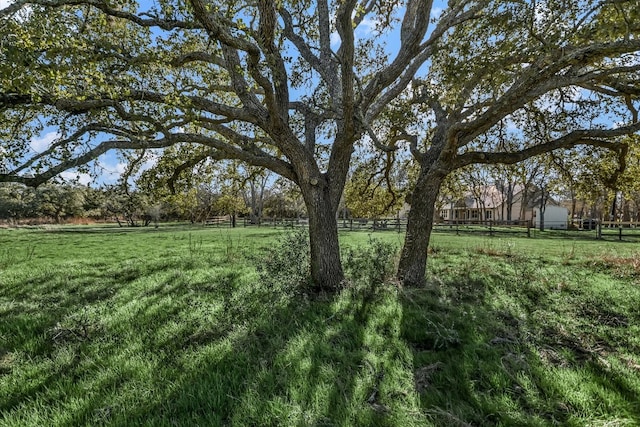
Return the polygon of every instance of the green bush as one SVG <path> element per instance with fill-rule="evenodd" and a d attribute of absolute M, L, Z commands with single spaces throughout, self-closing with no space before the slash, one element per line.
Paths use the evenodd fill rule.
<path fill-rule="evenodd" d="M 269 252 L 265 257 L 258 261 L 257 267 L 262 283 L 273 289 L 281 289 L 285 291 L 291 291 L 303 288 L 309 285 L 311 281 L 310 270 L 310 251 L 308 230 L 305 228 L 301 228 L 283 234 L 282 237 Z"/>
<path fill-rule="evenodd" d="M 342 255 L 345 270 L 347 277 L 352 284 L 377 285 L 385 283 L 392 279 L 395 268 L 395 262 L 397 253 L 397 249 L 395 245 L 391 243 L 376 239 L 370 238 L 368 245 L 354 248 L 346 248 Z"/>

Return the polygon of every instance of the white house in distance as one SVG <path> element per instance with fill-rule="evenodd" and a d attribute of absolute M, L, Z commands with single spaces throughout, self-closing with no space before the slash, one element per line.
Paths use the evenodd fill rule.
<path fill-rule="evenodd" d="M 556 229 L 567 229 L 569 213 L 568 209 L 555 203 L 553 200 L 549 200 L 545 206 L 544 215 L 544 224 L 545 228 Z M 534 228 L 540 228 L 540 220 L 541 216 L 539 207 L 535 207 L 533 210 Z"/>
<path fill-rule="evenodd" d="M 499 222 L 521 222 L 530 221 L 532 226 L 540 228 L 540 191 L 529 191 L 528 197 L 525 196 L 522 186 L 514 186 L 510 200 L 508 196 L 494 185 L 482 185 L 469 192 L 465 197 L 457 200 L 446 200 L 442 202 L 438 220 L 445 222 L 453 221 L 468 222 L 494 221 Z M 551 198 L 548 198 L 544 211 L 544 227 L 552 229 L 567 229 L 568 209 L 560 205 Z"/>

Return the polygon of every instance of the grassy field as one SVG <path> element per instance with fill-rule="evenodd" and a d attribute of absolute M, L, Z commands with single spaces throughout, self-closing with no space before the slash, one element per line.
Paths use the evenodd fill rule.
<path fill-rule="evenodd" d="M 535 238 L 435 235 L 430 250 L 427 288 L 406 290 L 383 278 L 389 267 L 384 261 L 390 246 L 400 246 L 401 236 L 396 233 L 347 233 L 341 236 L 351 283 L 335 297 L 310 297 L 294 280 L 302 274 L 296 263 L 304 254 L 279 246 L 292 237 L 272 229 L 221 229 L 165 225 L 157 229 L 132 229 L 77 227 L 0 230 L 0 426 L 151 425 L 414 426 L 521 425 L 628 426 L 640 424 L 640 246 L 631 243 L 560 239 L 540 232 Z"/>

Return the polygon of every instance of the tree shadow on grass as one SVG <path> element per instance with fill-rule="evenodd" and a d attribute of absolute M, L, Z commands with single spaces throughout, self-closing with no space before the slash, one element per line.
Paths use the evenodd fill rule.
<path fill-rule="evenodd" d="M 190 425 L 423 425 L 424 420 L 413 402 L 411 377 L 397 367 L 409 364 L 407 349 L 397 338 L 400 315 L 393 293 L 386 290 L 365 296 L 354 290 L 347 290 L 337 297 L 323 301 L 310 301 L 300 296 L 283 298 L 256 285 L 251 296 L 236 288 L 245 297 L 271 304 L 272 309 L 228 307 L 235 312 L 226 314 L 222 308 L 219 316 L 230 315 L 226 328 L 183 337 L 181 348 L 176 349 L 180 374 L 171 379 L 172 384 L 162 399 L 122 410 L 111 418 L 109 422 Z M 229 293 L 221 298 L 237 301 L 237 295 Z"/>
<path fill-rule="evenodd" d="M 0 410 L 8 412 L 27 400 L 34 400 L 38 396 L 47 396 L 49 390 L 56 390 L 58 384 L 83 373 L 76 372 L 85 351 L 95 342 L 103 339 L 106 331 L 104 318 L 117 299 L 130 288 L 135 281 L 165 271 L 168 262 L 158 263 L 137 264 L 129 262 L 99 266 L 75 265 L 71 268 L 57 267 L 39 270 L 0 285 L 0 376 L 7 380 L 4 395 L 0 402 Z M 12 379 L 20 384 L 9 386 Z"/>
<path fill-rule="evenodd" d="M 629 328 L 634 319 L 631 315 L 622 316 L 609 305 L 592 305 L 589 310 L 573 311 L 557 304 L 572 295 L 555 296 L 558 290 L 534 281 L 535 273 L 513 269 L 514 277 L 479 276 L 472 267 L 457 279 L 454 274 L 426 289 L 399 290 L 394 286 L 352 287 L 331 298 L 313 299 L 283 289 L 267 288 L 237 265 L 215 266 L 201 274 L 197 260 L 176 259 L 140 266 L 128 262 L 98 275 L 97 284 L 113 286 L 114 294 L 101 294 L 96 284 L 93 296 L 83 296 L 79 276 L 69 275 L 78 290 L 63 298 L 69 283 L 47 283 L 45 275 L 35 293 L 55 292 L 58 306 L 43 311 L 41 319 L 33 309 L 35 329 L 11 344 L 38 359 L 26 364 L 33 370 L 11 378 L 17 385 L 0 403 L 4 419 L 20 425 L 57 424 L 84 425 L 429 425 L 514 425 L 585 424 L 616 418 L 639 420 L 638 381 L 633 382 L 633 364 L 618 357 L 624 334 L 614 335 L 604 353 L 598 349 L 600 330 L 587 334 L 564 318 L 550 316 L 560 310 L 584 319 L 578 326 L 605 319 L 609 328 Z M 96 325 L 83 337 L 81 322 L 73 324 L 91 299 L 88 320 Z M 13 296 L 29 302 L 29 291 L 15 290 Z M 9 317 L 16 321 L 21 311 L 10 308 Z M 14 375 L 11 369 L 0 368 L 0 375 Z M 43 295 L 33 295 L 32 302 L 41 304 Z M 8 354 L 0 347 L 0 365 Z M 42 347 L 26 342 L 35 337 Z M 117 278 L 113 284 L 101 274 Z M 60 318 L 66 321 L 56 330 Z M 51 332 L 62 333 L 55 340 Z"/>
<path fill-rule="evenodd" d="M 616 318 L 606 306 L 593 306 L 583 317 L 576 318 L 574 307 L 563 305 L 577 303 L 584 295 L 572 302 L 554 295 L 558 290 L 535 281 L 535 277 L 505 278 L 501 283 L 494 280 L 467 276 L 457 280 L 451 276 L 447 282 L 433 281 L 427 289 L 408 289 L 403 292 L 402 302 L 404 315 L 401 335 L 413 349 L 415 387 L 420 395 L 422 409 L 435 425 L 544 425 L 563 424 L 588 425 L 605 421 L 634 423 L 640 420 L 640 382 L 628 379 L 632 370 L 622 365 L 625 340 L 613 338 L 609 330 L 583 327 L 595 318 Z M 628 328 L 629 324 L 619 322 L 606 327 Z M 601 345 L 607 335 L 612 342 L 607 346 Z"/>
<path fill-rule="evenodd" d="M 394 288 L 366 289 L 349 288 L 333 298 L 313 299 L 281 289 L 268 289 L 236 266 L 214 269 L 201 276 L 188 270 L 193 264 L 184 259 L 170 269 L 167 263 L 138 269 L 128 264 L 108 271 L 115 283 L 98 274 L 98 278 L 113 291 L 91 297 L 89 317 L 80 318 L 88 303 L 80 289 L 57 301 L 57 305 L 43 310 L 41 299 L 53 294 L 60 299 L 70 284 L 49 282 L 43 275 L 33 278 L 34 293 L 19 291 L 14 295 L 38 305 L 43 318 L 31 318 L 32 329 L 11 342 L 9 352 L 29 354 L 33 361 L 16 361 L 5 373 L 25 385 L 12 387 L 0 403 L 6 421 L 26 425 L 48 424 L 105 425 L 424 425 L 424 419 L 418 409 L 410 373 L 410 353 L 398 336 L 401 313 Z M 25 341 L 36 336 L 39 344 L 34 349 Z M 85 335 L 83 324 L 92 327 Z M 9 314 L 17 321 L 18 311 Z"/>

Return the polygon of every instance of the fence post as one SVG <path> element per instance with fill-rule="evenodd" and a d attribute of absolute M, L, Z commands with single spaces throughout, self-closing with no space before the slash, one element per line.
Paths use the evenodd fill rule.
<path fill-rule="evenodd" d="M 618 226 L 619 232 L 619 240 L 622 241 L 622 226 L 620 225 Z"/>

